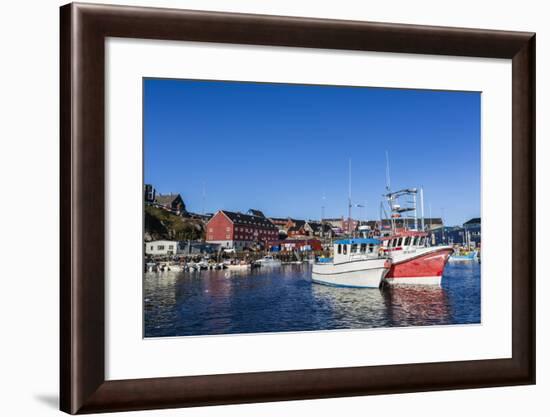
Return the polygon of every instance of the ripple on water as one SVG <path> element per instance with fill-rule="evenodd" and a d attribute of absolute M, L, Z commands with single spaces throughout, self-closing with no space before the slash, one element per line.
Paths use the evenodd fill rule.
<path fill-rule="evenodd" d="M 311 265 L 291 265 L 270 269 L 260 269 L 239 273 L 221 270 L 196 273 L 145 273 L 144 278 L 145 337 L 202 335 L 369 328 L 439 325 L 480 323 L 480 266 L 477 262 L 448 264 L 445 270 L 441 287 L 415 286 L 384 287 L 380 289 L 358 289 L 330 287 L 312 283 L 310 279 Z"/>

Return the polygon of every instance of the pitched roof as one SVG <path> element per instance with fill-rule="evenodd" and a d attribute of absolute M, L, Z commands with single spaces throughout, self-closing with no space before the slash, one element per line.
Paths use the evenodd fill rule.
<path fill-rule="evenodd" d="M 249 209 L 247 213 L 254 216 L 265 217 L 264 213 L 262 211 L 255 209 Z"/>
<path fill-rule="evenodd" d="M 312 221 L 308 221 L 307 223 L 311 229 L 315 232 L 321 230 L 321 223 Z"/>
<path fill-rule="evenodd" d="M 290 218 L 284 218 L 270 217 L 269 219 L 274 222 L 279 222 L 284 223 L 282 222 L 286 223 L 289 219 Z"/>
<path fill-rule="evenodd" d="M 180 194 L 167 194 L 165 195 L 157 194 L 155 200 L 157 203 L 165 205 L 168 204 L 172 204 L 178 197 L 181 198 Z"/>
<path fill-rule="evenodd" d="M 235 224 L 242 225 L 254 225 L 269 228 L 276 229 L 275 225 L 268 219 L 264 217 L 245 214 L 237 212 L 233 212 L 224 210 L 219 211 L 223 213 Z"/>
<path fill-rule="evenodd" d="M 305 220 L 299 220 L 290 218 L 289 220 L 294 223 L 295 226 L 299 228 L 305 226 L 306 222 Z"/>
<path fill-rule="evenodd" d="M 322 223 L 315 221 L 308 221 L 307 223 L 313 231 L 315 233 L 317 233 L 321 231 L 326 232 L 328 232 L 332 230 L 332 228 L 330 224 L 326 223 Z"/>

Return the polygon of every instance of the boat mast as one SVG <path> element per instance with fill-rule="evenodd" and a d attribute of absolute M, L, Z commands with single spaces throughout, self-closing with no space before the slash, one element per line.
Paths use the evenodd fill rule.
<path fill-rule="evenodd" d="M 417 208 L 417 204 L 416 197 L 417 191 L 415 187 L 413 190 L 413 197 L 414 215 L 414 230 L 417 231 L 418 231 L 418 223 Z"/>
<path fill-rule="evenodd" d="M 390 223 L 391 233 L 394 233 L 395 229 L 394 219 L 392 215 L 393 209 L 393 197 L 391 193 L 390 171 L 389 158 L 388 152 L 386 149 L 385 153 L 386 159 L 386 186 L 387 198 L 390 210 Z"/>
<path fill-rule="evenodd" d="M 351 232 L 351 220 L 352 210 L 351 181 L 351 157 L 349 160 L 349 174 L 348 183 L 349 187 L 348 192 L 348 232 L 351 238 L 352 233 Z"/>
<path fill-rule="evenodd" d="M 425 231 L 424 211 L 424 201 L 423 188 L 421 185 L 420 190 L 420 195 L 421 213 L 421 227 L 422 231 Z"/>

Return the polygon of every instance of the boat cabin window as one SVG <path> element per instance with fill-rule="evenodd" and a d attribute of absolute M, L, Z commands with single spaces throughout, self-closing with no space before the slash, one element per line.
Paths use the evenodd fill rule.
<path fill-rule="evenodd" d="M 397 246 L 401 246 L 402 244 L 402 240 L 404 240 L 400 237 L 398 241 L 398 242 Z"/>
<path fill-rule="evenodd" d="M 405 239 L 404 244 L 404 246 L 409 246 L 411 242 L 411 237 L 409 236 L 408 235 Z"/>
<path fill-rule="evenodd" d="M 374 245 L 373 244 L 369 244 L 369 248 L 368 252 L 371 253 L 373 253 L 374 249 Z"/>
<path fill-rule="evenodd" d="M 397 239 L 392 239 L 391 244 L 392 249 L 394 247 L 395 247 L 397 243 Z"/>
<path fill-rule="evenodd" d="M 356 244 L 351 244 L 351 248 L 350 253 L 357 253 L 358 251 L 358 245 Z"/>
<path fill-rule="evenodd" d="M 366 251 L 367 245 L 364 243 L 362 243 L 360 247 L 360 251 L 361 253 L 365 253 Z"/>
<path fill-rule="evenodd" d="M 421 237 L 420 239 L 419 246 L 424 246 L 425 241 L 425 237 Z"/>
<path fill-rule="evenodd" d="M 340 244 L 338 244 L 338 246 L 337 250 L 338 254 L 341 254 L 342 252 L 342 245 Z"/>
<path fill-rule="evenodd" d="M 349 245 L 345 244 L 343 246 L 343 254 L 346 255 L 347 253 L 347 246 Z"/>
<path fill-rule="evenodd" d="M 417 244 L 417 238 L 415 235 L 412 239 L 411 244 L 412 246 L 416 246 Z"/>

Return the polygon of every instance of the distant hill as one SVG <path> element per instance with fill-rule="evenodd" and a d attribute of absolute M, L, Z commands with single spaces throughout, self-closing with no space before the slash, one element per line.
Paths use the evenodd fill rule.
<path fill-rule="evenodd" d="M 145 205 L 145 228 L 144 241 L 161 240 L 196 240 L 204 238 L 204 224 L 199 220 L 183 218 L 167 211 L 153 206 Z"/>

